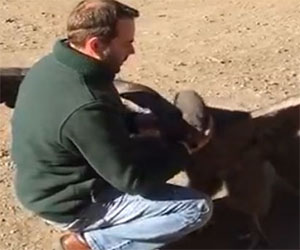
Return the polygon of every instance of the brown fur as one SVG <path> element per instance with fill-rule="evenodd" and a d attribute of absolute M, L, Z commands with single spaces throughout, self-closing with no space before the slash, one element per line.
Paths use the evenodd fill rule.
<path fill-rule="evenodd" d="M 289 162 L 290 172 L 299 173 L 299 167 L 295 152 L 298 148 L 299 138 L 296 136 L 299 129 L 298 107 L 295 109 L 292 107 L 277 116 L 268 116 L 245 120 L 230 127 L 223 131 L 223 136 L 215 136 L 209 145 L 196 155 L 194 157 L 193 164 L 187 168 L 187 173 L 190 178 L 191 186 L 200 190 L 208 190 L 209 194 L 213 195 L 221 186 L 221 180 L 225 182 L 229 195 L 226 199 L 227 205 L 244 213 L 250 216 L 250 225 L 253 235 L 252 248 L 260 240 L 267 242 L 267 238 L 264 233 L 260 222 L 262 217 L 266 216 L 270 210 L 272 202 L 272 197 L 276 187 L 282 189 L 290 193 L 299 194 L 299 190 L 295 189 L 291 184 L 293 183 L 282 178 L 279 173 L 288 169 L 284 162 Z"/>

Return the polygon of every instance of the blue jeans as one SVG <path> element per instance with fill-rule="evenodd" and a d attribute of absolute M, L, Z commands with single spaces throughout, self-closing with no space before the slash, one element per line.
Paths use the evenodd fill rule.
<path fill-rule="evenodd" d="M 92 250 L 140 250 L 155 249 L 163 246 L 171 242 L 179 239 L 189 233 L 200 228 L 207 223 L 212 214 L 212 203 L 211 199 L 202 193 L 197 192 L 189 188 L 166 184 L 159 192 L 145 197 L 138 195 L 129 195 L 112 188 L 102 193 L 94 198 L 94 203 L 89 206 L 86 210 L 82 212 L 79 218 L 69 226 L 69 230 L 79 233 L 85 238 Z"/>

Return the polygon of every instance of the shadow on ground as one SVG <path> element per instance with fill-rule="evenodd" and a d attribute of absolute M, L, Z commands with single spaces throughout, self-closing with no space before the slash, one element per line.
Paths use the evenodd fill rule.
<path fill-rule="evenodd" d="M 215 201 L 214 214 L 210 224 L 200 232 L 196 232 L 177 242 L 166 247 L 165 249 L 247 249 L 248 244 L 247 240 L 242 241 L 238 239 L 240 234 L 246 231 L 246 217 L 242 214 L 226 207 L 222 199 Z M 262 221 L 262 225 L 265 232 L 271 243 L 271 245 L 267 248 L 256 248 L 259 249 L 300 249 L 299 238 L 299 198 L 285 193 L 276 193 L 273 201 L 273 205 L 269 215 Z"/>

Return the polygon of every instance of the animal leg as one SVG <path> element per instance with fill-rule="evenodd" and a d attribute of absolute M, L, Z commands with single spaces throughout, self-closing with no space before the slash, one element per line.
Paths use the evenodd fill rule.
<path fill-rule="evenodd" d="M 257 215 L 252 215 L 250 224 L 251 223 L 250 227 L 251 233 L 251 241 L 248 247 L 248 249 L 254 249 L 258 247 L 268 247 L 270 246 L 270 242 L 264 231 L 261 226 L 261 224 Z"/>

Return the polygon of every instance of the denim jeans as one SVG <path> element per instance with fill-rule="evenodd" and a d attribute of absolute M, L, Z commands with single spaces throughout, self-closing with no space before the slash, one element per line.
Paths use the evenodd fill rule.
<path fill-rule="evenodd" d="M 81 234 L 89 245 L 92 250 L 145 250 L 156 249 L 181 238 L 191 232 L 200 228 L 207 223 L 212 214 L 212 202 L 209 197 L 190 188 L 177 186 L 169 184 L 165 184 L 157 193 L 145 196 L 126 194 L 112 188 L 101 193 L 93 199 L 93 203 L 80 214 L 79 218 L 66 228 L 70 230 Z"/>

